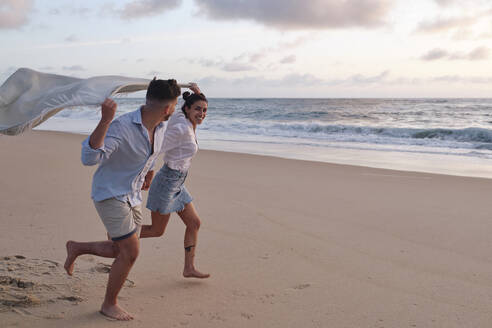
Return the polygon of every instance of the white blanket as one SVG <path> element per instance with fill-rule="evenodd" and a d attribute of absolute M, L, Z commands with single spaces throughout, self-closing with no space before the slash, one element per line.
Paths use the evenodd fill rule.
<path fill-rule="evenodd" d="M 106 98 L 119 93 L 129 93 L 147 89 L 149 80 L 145 79 L 116 76 L 100 76 L 84 79 L 52 74 L 41 73 L 27 68 L 21 68 L 11 75 L 0 88 L 0 133 L 10 135 L 16 135 L 33 128 L 65 108 L 77 106 L 100 105 Z"/>

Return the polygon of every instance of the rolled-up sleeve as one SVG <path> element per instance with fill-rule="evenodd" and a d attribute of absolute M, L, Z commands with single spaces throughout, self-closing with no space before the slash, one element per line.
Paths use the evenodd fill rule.
<path fill-rule="evenodd" d="M 98 164 L 104 160 L 110 157 L 113 152 L 118 149 L 118 147 L 121 141 L 121 138 L 117 137 L 118 133 L 116 131 L 119 129 L 115 121 L 110 126 L 106 135 L 103 146 L 94 150 L 89 144 L 90 136 L 85 139 L 82 143 L 81 156 L 81 160 L 83 165 L 90 166 Z"/>

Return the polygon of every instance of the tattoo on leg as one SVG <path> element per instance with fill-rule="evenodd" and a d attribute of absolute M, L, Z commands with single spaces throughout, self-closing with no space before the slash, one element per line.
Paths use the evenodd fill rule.
<path fill-rule="evenodd" d="M 191 248 L 196 246 L 194 245 L 190 245 L 192 246 L 185 247 L 186 252 L 191 252 Z"/>

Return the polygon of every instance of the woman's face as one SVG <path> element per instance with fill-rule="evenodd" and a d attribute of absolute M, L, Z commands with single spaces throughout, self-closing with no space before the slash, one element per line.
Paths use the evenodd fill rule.
<path fill-rule="evenodd" d="M 185 110 L 188 118 L 194 126 L 202 123 L 206 116 L 208 105 L 206 101 L 204 101 L 200 100 L 195 102 L 190 106 L 192 107 L 185 107 Z"/>

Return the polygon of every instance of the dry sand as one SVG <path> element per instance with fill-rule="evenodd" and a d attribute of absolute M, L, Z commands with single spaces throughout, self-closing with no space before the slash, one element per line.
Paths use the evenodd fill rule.
<path fill-rule="evenodd" d="M 95 167 L 83 167 L 80 162 L 80 144 L 84 136 L 49 132 L 32 132 L 16 137 L 0 137 L 0 224 L 0 327 L 283 327 L 490 327 L 492 320 L 492 231 L 491 209 L 492 180 L 385 170 L 201 150 L 195 159 L 187 184 L 203 222 L 197 252 L 198 268 L 213 275 L 210 279 L 203 281 L 182 279 L 184 226 L 177 216 L 173 216 L 165 235 L 160 238 L 143 240 L 140 256 L 120 297 L 121 304 L 138 317 L 132 323 L 110 322 L 98 313 L 111 260 L 88 256 L 77 259 L 74 277 L 66 277 L 61 266 L 65 257 L 64 243 L 68 239 L 84 241 L 105 239 L 105 231 L 90 200 L 90 184 Z M 145 210 L 145 221 L 150 222 L 149 212 Z"/>

